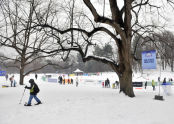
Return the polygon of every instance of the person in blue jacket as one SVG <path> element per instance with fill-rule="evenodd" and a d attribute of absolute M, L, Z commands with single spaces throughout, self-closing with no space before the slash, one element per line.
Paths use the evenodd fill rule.
<path fill-rule="evenodd" d="M 33 98 L 37 101 L 37 104 L 34 105 L 42 104 L 41 103 L 41 102 L 39 98 L 37 97 L 37 93 L 40 91 L 38 86 L 34 81 L 34 79 L 30 79 L 29 82 L 31 85 L 30 87 L 25 86 L 26 89 L 30 89 L 30 96 L 27 104 L 24 105 L 27 106 L 31 106 L 31 102 Z"/>
<path fill-rule="evenodd" d="M 164 78 L 163 83 L 164 84 L 166 84 L 166 78 Z"/>

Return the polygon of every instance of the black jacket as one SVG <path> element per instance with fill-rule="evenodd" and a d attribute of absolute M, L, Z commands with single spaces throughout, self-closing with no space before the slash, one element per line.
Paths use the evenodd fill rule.
<path fill-rule="evenodd" d="M 29 87 L 26 86 L 25 88 L 27 89 L 30 89 L 30 95 L 37 95 L 39 88 L 37 84 L 33 82 L 34 83 L 29 83 L 32 85 Z"/>

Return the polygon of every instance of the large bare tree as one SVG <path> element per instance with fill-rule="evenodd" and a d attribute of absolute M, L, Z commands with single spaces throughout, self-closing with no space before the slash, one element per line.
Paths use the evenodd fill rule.
<path fill-rule="evenodd" d="M 45 31 L 39 31 L 36 29 L 32 28 L 33 24 L 37 20 L 35 10 L 41 3 L 38 1 L 33 0 L 29 1 L 23 0 L 20 1 L 16 0 L 8 1 L 10 0 L 1 0 L 1 13 L 3 18 L 0 23 L 1 24 L 0 39 L 1 37 L 0 44 L 1 46 L 6 47 L 9 52 L 3 54 L 5 55 L 0 57 L 4 60 L 10 60 L 14 62 L 13 66 L 14 66 L 19 69 L 20 75 L 20 79 L 19 84 L 23 86 L 24 77 L 29 74 L 33 72 L 37 71 L 45 67 L 51 63 L 49 63 L 43 62 L 46 64 L 37 64 L 37 67 L 31 68 L 26 70 L 26 67 L 31 67 L 31 64 L 33 64 L 38 61 L 42 62 L 42 58 L 53 56 L 53 54 L 45 55 L 39 52 L 39 50 L 44 49 L 51 49 L 51 43 L 47 44 L 47 42 L 51 39 L 43 32 Z"/>
<path fill-rule="evenodd" d="M 132 39 L 135 34 L 141 35 L 141 36 L 147 33 L 152 33 L 158 26 L 153 19 L 149 20 L 144 18 L 145 16 L 141 16 L 142 13 L 147 11 L 150 13 L 156 12 L 159 16 L 163 16 L 160 9 L 161 4 L 158 3 L 165 2 L 172 6 L 173 2 L 172 0 L 161 0 L 157 2 L 148 0 L 112 0 L 106 1 L 104 0 L 102 6 L 101 5 L 102 2 L 100 1 L 83 0 L 78 2 L 79 9 L 82 6 L 90 10 L 85 13 L 80 12 L 75 13 L 75 9 L 71 14 L 78 15 L 78 19 L 74 16 L 74 21 L 71 21 L 71 27 L 61 28 L 62 24 L 67 25 L 66 21 L 60 21 L 61 16 L 55 21 L 52 16 L 51 22 L 49 21 L 49 17 L 45 16 L 42 22 L 43 23 L 39 22 L 37 26 L 40 26 L 45 29 L 55 38 L 59 39 L 61 35 L 66 35 L 67 39 L 62 42 L 57 42 L 57 45 L 60 46 L 63 51 L 70 51 L 72 50 L 77 51 L 81 54 L 83 61 L 94 60 L 102 62 L 107 64 L 111 66 L 113 70 L 117 73 L 120 83 L 120 92 L 123 92 L 130 97 L 135 97 L 133 90 L 132 83 L 132 63 L 134 56 L 132 50 Z M 102 41 L 102 37 L 105 41 L 111 41 L 114 48 L 117 52 L 116 53 L 115 58 L 109 59 L 105 57 L 91 55 L 89 52 L 91 50 L 91 46 L 95 45 L 97 43 L 96 40 L 98 38 Z M 52 51 L 43 51 L 47 53 L 51 53 L 56 51 L 56 49 Z M 79 41 L 79 34 L 74 32 L 81 32 L 81 38 Z M 73 39 L 71 35 L 73 30 Z M 90 11 L 91 15 L 88 14 Z M 87 21 L 91 24 L 85 22 Z M 70 36 L 71 36 L 71 40 L 70 41 Z"/>
<path fill-rule="evenodd" d="M 143 12 L 148 10 L 150 13 L 157 12 L 158 16 L 162 16 L 160 8 L 160 2 L 165 2 L 172 6 L 174 0 L 161 0 L 157 2 L 148 0 L 112 0 L 100 2 L 98 0 L 94 1 L 89 0 L 73 1 L 66 0 L 58 1 L 57 0 L 58 4 L 49 2 L 47 7 L 45 11 L 43 11 L 46 4 L 37 8 L 36 7 L 38 2 L 47 2 L 43 0 L 33 0 L 29 1 L 29 8 L 27 13 L 23 11 L 21 14 L 18 9 L 24 10 L 28 6 L 20 1 L 23 6 L 19 6 L 18 2 L 17 0 L 13 0 L 14 5 L 10 4 L 2 9 L 2 11 L 4 16 L 5 26 L 1 26 L 1 30 L 2 28 L 6 32 L 1 34 L 1 45 L 5 45 L 10 47 L 15 48 L 16 52 L 22 55 L 16 60 L 20 60 L 21 64 L 20 69 L 22 74 L 22 70 L 23 65 L 26 60 L 30 60 L 35 54 L 39 54 L 39 52 L 43 52 L 49 54 L 56 53 L 62 51 L 62 59 L 67 58 L 70 54 L 71 51 L 75 51 L 79 52 L 84 62 L 90 60 L 94 60 L 102 62 L 107 64 L 111 66 L 113 70 L 117 73 L 120 83 L 120 92 L 123 92 L 130 97 L 135 97 L 133 90 L 132 83 L 132 63 L 134 56 L 132 50 L 132 39 L 134 34 L 143 35 L 148 32 L 150 33 L 155 31 L 158 26 L 151 17 L 152 23 L 144 22 L 142 21 L 147 20 L 139 17 Z M 116 52 L 114 58 L 109 58 L 100 56 L 92 55 L 91 49 L 97 44 L 104 42 L 111 42 Z M 63 8 L 58 5 L 60 4 L 66 7 L 68 3 L 70 7 L 68 14 L 68 18 L 61 8 Z M 47 49 L 39 48 L 45 46 L 45 38 L 52 36 L 52 40 L 48 41 L 52 44 L 45 48 Z M 83 10 L 86 12 L 82 12 L 83 7 L 89 10 Z M 34 14 L 37 20 L 33 21 Z M 11 31 L 9 31 L 9 25 L 11 25 Z M 44 42 L 35 43 L 39 40 Z M 12 12 L 12 5 L 15 8 Z M 55 8 L 51 8 L 54 4 Z M 29 49 L 29 53 L 27 53 L 28 47 Z M 31 43 L 28 42 L 34 39 Z M 39 25 L 41 28 L 37 29 Z M 16 47 L 20 45 L 23 47 Z M 4 3 L 8 3 L 8 0 Z M 5 1 L 1 1 L 2 4 Z M 35 45 L 33 46 L 27 46 L 29 45 Z M 31 52 L 32 49 L 35 52 Z M 3 10 L 7 10 L 7 12 Z M 18 24 L 20 21 L 20 25 Z M 37 31 L 41 31 L 38 33 Z"/>

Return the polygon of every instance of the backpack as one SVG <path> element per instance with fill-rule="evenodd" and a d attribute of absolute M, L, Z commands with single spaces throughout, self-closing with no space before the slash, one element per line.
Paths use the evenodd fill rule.
<path fill-rule="evenodd" d="M 34 87 L 34 91 L 35 93 L 39 93 L 40 90 L 38 86 L 36 84 Z"/>

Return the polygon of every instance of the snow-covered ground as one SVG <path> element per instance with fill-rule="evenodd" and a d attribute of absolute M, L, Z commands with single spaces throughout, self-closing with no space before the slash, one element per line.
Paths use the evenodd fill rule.
<path fill-rule="evenodd" d="M 103 80 L 108 77 L 113 83 L 115 79 L 113 73 L 107 73 L 99 76 L 87 77 L 79 77 L 80 80 L 79 87 L 75 87 L 75 85 L 59 85 L 58 83 L 54 83 L 44 82 L 41 78 L 42 75 L 39 75 L 37 82 L 40 88 L 40 92 L 37 96 L 42 100 L 43 104 L 37 106 L 25 107 L 23 104 L 28 101 L 29 91 L 25 91 L 24 98 L 23 96 L 22 104 L 19 104 L 21 98 L 24 91 L 24 85 L 15 87 L 2 88 L 1 85 L 9 85 L 10 83 L 5 81 L 5 77 L 0 77 L 0 124 L 65 124 L 174 124 L 174 95 L 172 94 L 169 96 L 165 95 L 161 87 L 161 93 L 165 100 L 163 101 L 153 99 L 155 95 L 158 95 L 158 86 L 154 92 L 151 86 L 148 86 L 146 90 L 144 89 L 134 89 L 136 97 L 134 98 L 130 98 L 126 96 L 122 93 L 120 94 L 118 89 L 106 88 L 102 88 L 101 84 L 99 80 Z M 143 76 L 140 74 L 135 74 L 134 77 L 136 81 L 141 81 L 142 77 L 145 78 L 150 81 L 153 77 L 157 81 L 157 75 L 148 75 L 148 79 L 147 79 L 147 75 Z M 25 78 L 25 85 L 30 85 L 27 83 L 30 78 L 34 78 L 34 75 L 30 75 Z M 172 76 L 171 73 L 166 73 L 162 76 Z M 15 79 L 18 80 L 19 76 L 15 74 Z M 33 98 L 32 104 L 36 103 Z M 172 93 L 174 90 L 174 86 L 172 86 Z"/>

